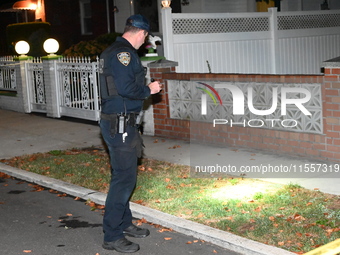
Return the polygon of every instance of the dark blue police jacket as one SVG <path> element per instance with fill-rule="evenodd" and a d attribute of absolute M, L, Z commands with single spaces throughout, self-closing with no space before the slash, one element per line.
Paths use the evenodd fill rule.
<path fill-rule="evenodd" d="M 150 96 L 150 90 L 148 86 L 145 86 L 145 72 L 135 48 L 125 39 L 119 36 L 114 43 L 104 50 L 100 57 L 100 64 L 99 68 L 100 76 L 100 90 L 102 102 L 102 112 L 106 114 L 139 112 L 142 108 L 143 100 Z"/>

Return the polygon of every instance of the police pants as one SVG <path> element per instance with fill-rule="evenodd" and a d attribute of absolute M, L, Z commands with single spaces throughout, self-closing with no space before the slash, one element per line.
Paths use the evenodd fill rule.
<path fill-rule="evenodd" d="M 104 242 L 110 242 L 124 237 L 123 230 L 130 226 L 132 223 L 132 215 L 129 206 L 129 200 L 136 184 L 137 174 L 137 162 L 140 152 L 142 144 L 140 135 L 136 127 L 128 126 L 127 129 L 127 135 L 124 142 L 121 134 L 110 135 L 110 121 L 102 119 L 100 123 L 101 132 L 109 151 L 111 170 L 111 179 L 110 186 L 105 205 L 105 211 L 103 220 Z"/>

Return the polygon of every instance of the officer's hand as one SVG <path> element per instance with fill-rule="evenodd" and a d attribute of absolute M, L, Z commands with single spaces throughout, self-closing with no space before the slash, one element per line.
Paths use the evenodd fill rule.
<path fill-rule="evenodd" d="M 153 82 L 152 82 L 148 85 L 150 89 L 151 93 L 151 94 L 155 94 L 160 92 L 162 90 L 162 86 L 159 81 L 155 81 Z"/>

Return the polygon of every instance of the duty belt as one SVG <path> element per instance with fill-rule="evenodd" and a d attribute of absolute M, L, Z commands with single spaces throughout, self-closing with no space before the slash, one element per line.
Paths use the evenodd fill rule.
<path fill-rule="evenodd" d="M 142 114 L 138 112 L 139 113 L 131 112 L 133 113 L 122 114 L 112 113 L 114 114 L 109 114 L 101 113 L 101 119 L 107 120 L 111 120 L 110 121 L 118 119 L 119 117 L 123 117 L 126 119 L 126 123 L 130 126 L 136 126 L 141 124 L 141 120 Z"/>

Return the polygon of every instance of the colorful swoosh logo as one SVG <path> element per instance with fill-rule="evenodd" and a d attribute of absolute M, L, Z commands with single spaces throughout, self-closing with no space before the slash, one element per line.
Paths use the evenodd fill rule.
<path fill-rule="evenodd" d="M 217 105 L 217 101 L 216 98 L 217 98 L 221 106 L 222 104 L 223 106 L 223 103 L 220 96 L 216 90 L 211 86 L 205 83 L 201 82 L 196 82 L 206 87 L 209 88 L 207 89 L 199 87 L 195 87 L 203 91 L 209 95 L 213 101 L 215 105 Z M 214 93 L 211 93 L 208 89 L 209 89 Z"/>

